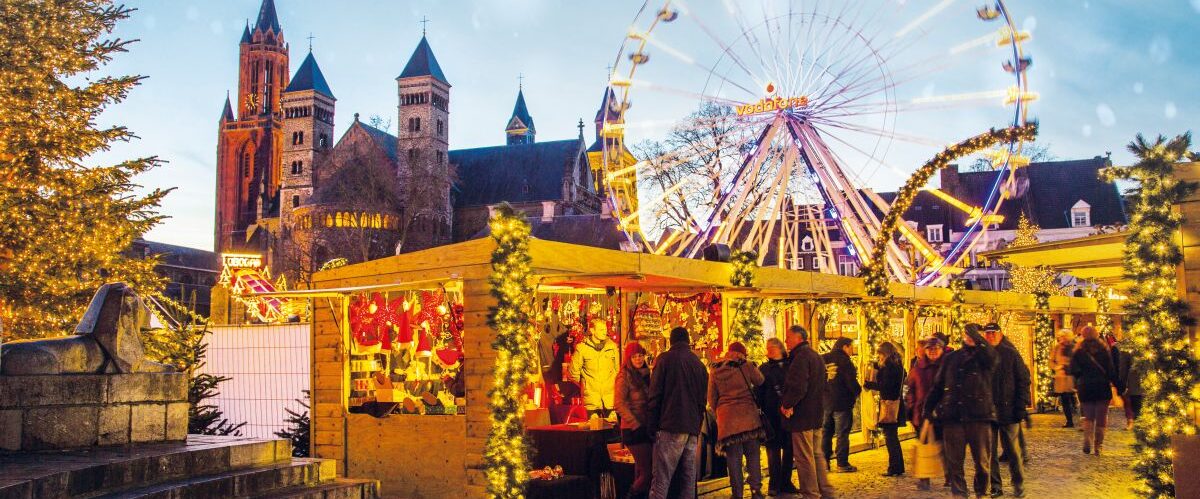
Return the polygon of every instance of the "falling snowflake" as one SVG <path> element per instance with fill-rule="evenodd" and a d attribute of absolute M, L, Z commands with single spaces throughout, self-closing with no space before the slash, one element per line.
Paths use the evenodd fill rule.
<path fill-rule="evenodd" d="M 1150 60 L 1156 64 L 1161 64 L 1166 62 L 1170 57 L 1172 48 L 1169 39 L 1162 35 L 1157 35 L 1152 40 L 1149 49 L 1149 54 Z"/>
<path fill-rule="evenodd" d="M 1108 105 L 1103 103 L 1096 106 L 1096 114 L 1102 126 L 1111 127 L 1116 123 L 1116 118 L 1113 109 Z"/>
<path fill-rule="evenodd" d="M 1144 90 L 1144 84 L 1141 82 L 1136 82 L 1133 86 L 1133 92 L 1136 94 L 1142 94 Z M 1196 0 L 1196 1 L 1200 1 L 1200 0 Z"/>
<path fill-rule="evenodd" d="M 1167 102 L 1164 110 L 1164 114 L 1167 119 L 1174 119 L 1178 112 L 1175 102 Z M 1200 0 L 1194 0 L 1193 3 L 1195 3 Z"/>
<path fill-rule="evenodd" d="M 1090 137 L 1092 133 L 1092 126 L 1090 125 L 1083 125 L 1082 129 L 1081 130 L 1081 134 L 1085 137 Z"/>

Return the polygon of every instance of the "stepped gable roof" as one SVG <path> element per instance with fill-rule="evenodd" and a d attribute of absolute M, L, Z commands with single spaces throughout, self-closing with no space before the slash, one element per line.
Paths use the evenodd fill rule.
<path fill-rule="evenodd" d="M 398 78 L 405 78 L 425 76 L 430 76 L 444 83 L 449 84 L 436 59 L 426 37 L 423 35 L 420 41 Z"/>
<path fill-rule="evenodd" d="M 299 91 L 304 90 L 312 90 L 334 99 L 334 97 L 311 51 L 310 51 L 293 77 L 286 88 L 285 92 Z"/>
<path fill-rule="evenodd" d="M 577 139 L 465 149 L 449 151 L 449 161 L 457 167 L 457 187 L 459 194 L 455 200 L 455 206 L 471 206 L 486 205 L 504 202 L 525 202 L 562 199 L 563 182 L 569 166 L 581 152 L 581 141 Z"/>

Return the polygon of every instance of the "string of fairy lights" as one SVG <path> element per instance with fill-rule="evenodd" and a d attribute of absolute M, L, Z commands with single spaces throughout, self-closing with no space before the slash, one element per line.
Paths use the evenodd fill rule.
<path fill-rule="evenodd" d="M 762 325 L 760 317 L 764 301 L 760 298 L 739 298 L 732 301 L 734 315 L 731 322 L 730 339 L 743 343 L 747 349 L 751 360 L 757 363 L 765 361 L 765 353 L 761 333 Z M 731 262 L 733 269 L 730 281 L 733 286 L 744 288 L 752 287 L 754 283 L 754 274 L 753 270 L 757 261 L 757 254 L 752 251 L 738 251 L 731 253 Z"/>
<path fill-rule="evenodd" d="M 1143 414 L 1134 422 L 1135 458 L 1133 468 L 1140 479 L 1139 495 L 1151 498 L 1176 497 L 1171 439 L 1175 435 L 1194 436 L 1198 431 L 1193 411 L 1200 398 L 1200 367 L 1187 331 L 1191 323 L 1186 302 L 1179 297 L 1177 271 L 1183 260 L 1182 248 L 1165 235 L 1177 235 L 1182 227 L 1182 215 L 1173 208 L 1196 191 L 1196 184 L 1174 178 L 1176 162 L 1200 160 L 1200 155 L 1190 151 L 1191 137 L 1187 133 L 1168 141 L 1163 136 L 1149 142 L 1140 135 L 1128 147 L 1140 159 L 1133 166 L 1108 168 L 1103 173 L 1105 180 L 1130 179 L 1140 183 L 1130 204 L 1129 229 L 1124 248 L 1125 277 L 1131 284 L 1125 306 L 1125 331 L 1132 340 L 1135 366 L 1145 373 L 1143 384 L 1145 395 Z"/>
<path fill-rule="evenodd" d="M 528 332 L 531 327 L 530 297 L 535 293 L 529 248 L 530 225 L 507 204 L 502 204 L 489 222 L 491 237 L 497 245 L 491 256 L 490 288 L 497 304 L 489 310 L 488 323 L 496 334 L 492 346 L 496 353 L 493 386 L 488 390 L 491 426 L 484 453 L 488 496 L 493 498 L 506 499 L 523 498 L 530 464 L 527 442 L 524 437 L 522 402 L 528 369 L 532 362 L 531 346 Z"/>

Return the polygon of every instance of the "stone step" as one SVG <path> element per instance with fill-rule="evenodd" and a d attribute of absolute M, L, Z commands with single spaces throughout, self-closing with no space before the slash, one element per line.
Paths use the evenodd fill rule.
<path fill-rule="evenodd" d="M 108 447 L 63 451 L 0 453 L 0 499 L 85 498 L 194 477 L 214 475 L 240 470 L 290 463 L 292 459 L 290 442 L 282 439 L 257 439 L 245 437 L 190 435 L 184 443 L 160 443 L 121 447 Z"/>
<path fill-rule="evenodd" d="M 289 463 L 272 465 L 205 476 L 191 477 L 141 488 L 96 496 L 95 499 L 200 499 L 221 497 L 244 498 L 283 489 L 311 487 L 331 481 L 336 477 L 335 461 L 319 459 L 294 459 Z"/>
<path fill-rule="evenodd" d="M 255 496 L 252 499 L 377 499 L 379 495 L 379 484 L 378 480 L 352 479 L 347 479 L 341 478 L 319 485 L 307 487 L 296 487 L 274 491 Z"/>

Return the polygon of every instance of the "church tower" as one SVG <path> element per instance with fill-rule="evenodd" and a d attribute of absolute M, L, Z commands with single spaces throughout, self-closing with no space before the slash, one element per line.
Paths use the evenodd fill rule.
<path fill-rule="evenodd" d="M 508 145 L 521 144 L 531 144 L 535 142 L 535 129 L 533 120 L 528 111 L 523 94 L 523 89 L 519 89 L 513 112 L 506 126 L 505 130 Z"/>
<path fill-rule="evenodd" d="M 406 252 L 447 244 L 451 239 L 450 170 L 448 155 L 449 96 L 451 86 L 442 71 L 424 34 L 397 80 L 398 96 L 398 127 L 397 152 L 400 159 L 400 177 L 405 195 L 405 216 L 408 226 L 403 228 L 404 236 L 400 250 Z"/>
<path fill-rule="evenodd" d="M 283 227 L 291 227 L 293 210 L 308 203 L 313 191 L 318 174 L 319 160 L 332 145 L 336 99 L 333 95 L 310 49 L 308 54 L 284 91 L 282 96 L 283 126 L 282 179 L 280 193 L 280 214 Z"/>
<path fill-rule="evenodd" d="M 244 30 L 240 42 L 239 77 L 236 101 L 237 116 L 233 116 L 233 107 L 228 101 L 220 119 L 217 158 L 217 189 L 215 249 L 218 253 L 245 249 L 247 228 L 262 219 L 277 216 L 283 134 L 280 101 L 282 91 L 288 84 L 288 49 L 277 16 L 273 0 L 263 0 L 253 31 L 248 25 Z"/>

